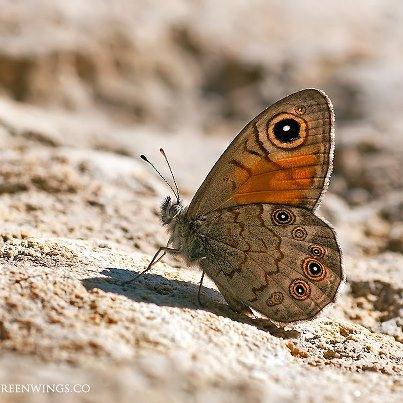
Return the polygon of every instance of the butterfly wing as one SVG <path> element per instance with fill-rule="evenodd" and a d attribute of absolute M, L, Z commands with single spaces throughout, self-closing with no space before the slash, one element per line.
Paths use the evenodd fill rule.
<path fill-rule="evenodd" d="M 331 163 L 333 151 L 333 129 L 334 115 L 330 100 L 323 92 L 315 89 L 306 89 L 289 96 L 270 106 L 249 123 L 236 137 L 216 163 L 195 195 L 188 209 L 188 217 L 195 217 L 219 209 L 240 205 L 255 203 L 267 203 L 300 206 L 313 210 L 317 205 L 326 186 L 331 170 Z"/>
<path fill-rule="evenodd" d="M 323 92 L 313 89 L 307 89 L 286 97 L 265 110 L 249 123 L 232 142 L 217 162 L 195 195 L 186 213 L 189 219 L 197 221 L 204 246 L 205 258 L 200 260 L 200 265 L 214 281 L 231 307 L 237 310 L 249 306 L 275 321 L 285 323 L 314 318 L 326 305 L 334 300 L 343 276 L 340 250 L 333 230 L 324 221 L 313 215 L 330 177 L 334 143 L 333 134 L 334 117 L 331 102 Z"/>
<path fill-rule="evenodd" d="M 339 286 L 343 278 L 340 250 L 334 232 L 327 224 L 305 208 L 267 204 L 256 204 L 232 207 L 214 211 L 206 215 L 201 228 L 203 235 L 206 257 L 200 261 L 200 265 L 216 284 L 231 307 L 238 310 L 246 306 L 253 308 L 274 321 L 285 323 L 310 319 L 316 316 L 323 308 L 334 300 Z"/>

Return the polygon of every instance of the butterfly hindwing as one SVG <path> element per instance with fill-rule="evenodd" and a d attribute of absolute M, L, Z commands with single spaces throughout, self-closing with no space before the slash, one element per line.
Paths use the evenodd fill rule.
<path fill-rule="evenodd" d="M 200 261 L 201 266 L 218 286 L 231 307 L 249 306 L 275 321 L 285 323 L 314 318 L 326 305 L 333 301 L 343 277 L 340 250 L 334 232 L 327 224 L 305 208 L 267 204 L 258 204 L 233 207 L 217 210 L 207 215 L 201 229 L 204 233 L 206 258 Z"/>

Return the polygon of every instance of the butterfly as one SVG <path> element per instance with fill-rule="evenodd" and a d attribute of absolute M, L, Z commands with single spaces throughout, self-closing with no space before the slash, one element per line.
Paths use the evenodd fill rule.
<path fill-rule="evenodd" d="M 169 162 L 162 150 L 174 180 L 176 192 L 163 177 L 175 194 L 176 200 L 167 197 L 161 205 L 161 220 L 170 233 L 168 245 L 159 249 L 144 273 L 167 252 L 179 253 L 189 265 L 197 263 L 203 272 L 199 292 L 205 274 L 212 279 L 230 307 L 237 312 L 258 312 L 275 323 L 283 324 L 312 319 L 334 301 L 344 278 L 341 252 L 335 232 L 329 224 L 315 214 L 327 186 L 331 172 L 334 147 L 334 114 L 331 102 L 324 92 L 316 89 L 304 89 L 280 100 L 263 111 L 245 126 L 220 157 L 194 196 L 188 207 L 183 206 Z"/>

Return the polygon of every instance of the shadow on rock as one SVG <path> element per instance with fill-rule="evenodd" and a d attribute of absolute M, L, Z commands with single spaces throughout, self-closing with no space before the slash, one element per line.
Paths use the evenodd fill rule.
<path fill-rule="evenodd" d="M 200 306 L 197 301 L 198 286 L 193 283 L 180 280 L 171 280 L 161 275 L 149 273 L 144 274 L 134 282 L 130 284 L 123 284 L 134 278 L 133 271 L 119 268 L 107 268 L 100 273 L 108 277 L 99 277 L 84 279 L 82 284 L 88 289 L 98 288 L 104 291 L 123 295 L 137 302 L 147 302 L 156 304 L 162 306 L 167 306 L 185 308 L 211 310 L 206 306 Z M 202 289 L 202 298 L 212 300 L 217 304 L 223 304 L 225 303 L 219 292 L 203 286 Z"/>
<path fill-rule="evenodd" d="M 252 318 L 243 314 L 239 314 L 231 310 L 219 292 L 213 289 L 202 286 L 201 295 L 203 306 L 200 305 L 197 300 L 198 287 L 195 283 L 179 280 L 172 280 L 157 274 L 146 273 L 131 284 L 123 284 L 135 277 L 132 270 L 117 268 L 106 268 L 101 272 L 105 277 L 100 277 L 88 278 L 81 281 L 87 290 L 97 288 L 104 291 L 122 295 L 137 302 L 146 302 L 155 304 L 161 306 L 166 306 L 209 311 L 219 316 L 225 316 L 242 323 L 247 323 L 269 332 L 276 337 L 287 338 L 295 338 L 300 334 L 296 331 L 292 330 L 285 330 L 277 327 L 271 322 L 267 320 Z"/>

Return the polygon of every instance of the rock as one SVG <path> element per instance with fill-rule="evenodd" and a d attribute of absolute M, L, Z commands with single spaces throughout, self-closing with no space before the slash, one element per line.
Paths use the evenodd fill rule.
<path fill-rule="evenodd" d="M 323 317 L 312 322 L 294 326 L 294 330 L 281 330 L 272 325 L 232 313 L 211 281 L 206 281 L 202 291 L 206 306 L 201 308 L 197 302 L 199 273 L 182 267 L 178 269 L 159 263 L 133 285 L 123 285 L 146 265 L 148 258 L 140 253 L 123 251 L 117 244 L 54 238 L 17 237 L 3 241 L 1 249 L 2 273 L 0 289 L 1 347 L 6 357 L 16 357 L 7 361 L 0 374 L 2 384 L 11 381 L 10 372 L 16 364 L 26 368 L 18 373 L 17 381 L 39 383 L 78 382 L 88 384 L 101 401 L 107 401 L 111 386 L 124 389 L 124 395 L 133 389 L 141 396 L 157 399 L 167 392 L 175 402 L 190 396 L 210 396 L 227 401 L 233 397 L 240 400 L 277 398 L 287 401 L 302 393 L 305 398 L 327 400 L 334 396 L 344 400 L 359 392 L 361 398 L 370 399 L 378 392 L 390 400 L 394 395 L 391 382 L 397 385 L 401 368 L 402 352 L 401 344 L 389 336 L 371 332 L 360 325 L 341 319 Z M 311 378 L 313 382 L 308 389 L 303 387 Z M 130 374 L 126 381 L 121 380 L 124 373 Z M 57 365 L 58 371 L 50 370 Z M 149 384 L 155 385 L 150 392 Z"/>
<path fill-rule="evenodd" d="M 346 265 L 349 271 L 347 273 L 348 292 L 343 305 L 344 315 L 355 322 L 361 324 L 374 331 L 380 332 L 394 336 L 396 340 L 403 342 L 402 302 L 403 292 L 401 277 L 401 255 L 391 253 L 387 253 L 373 258 L 362 258 L 358 260 L 346 260 Z"/>
<path fill-rule="evenodd" d="M 403 224 L 399 223 L 398 223 L 392 227 L 390 231 L 390 238 L 388 244 L 388 249 L 392 251 L 403 253 Z"/>

